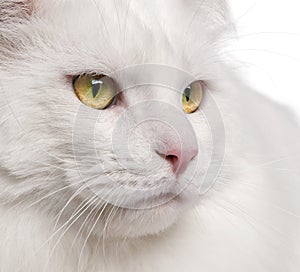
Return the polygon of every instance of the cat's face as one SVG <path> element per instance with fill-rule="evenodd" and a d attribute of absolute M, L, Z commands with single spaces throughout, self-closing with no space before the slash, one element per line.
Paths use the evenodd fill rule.
<path fill-rule="evenodd" d="M 46 198 L 50 210 L 59 211 L 64 208 L 66 220 L 85 201 L 87 210 L 82 213 L 92 215 L 86 223 L 84 219 L 80 223 L 90 226 L 90 222 L 98 221 L 92 231 L 100 234 L 107 225 L 112 236 L 136 236 L 159 232 L 172 224 L 183 211 L 197 203 L 201 195 L 201 186 L 206 178 L 214 150 L 212 131 L 207 115 L 214 106 L 209 97 L 209 85 L 213 80 L 218 69 L 218 39 L 225 20 L 223 16 L 223 1 L 148 1 L 123 1 L 77 0 L 73 1 L 35 1 L 28 20 L 17 26 L 15 19 L 8 28 L 16 30 L 4 34 L 10 42 L 2 45 L 0 70 L 3 93 L 1 116 L 1 165 L 16 175 L 27 180 L 13 186 L 18 194 L 29 193 L 34 199 L 57 190 L 55 195 Z M 7 10 L 17 9 L 21 1 L 6 6 Z M 8 58 L 4 60 L 4 51 Z"/>

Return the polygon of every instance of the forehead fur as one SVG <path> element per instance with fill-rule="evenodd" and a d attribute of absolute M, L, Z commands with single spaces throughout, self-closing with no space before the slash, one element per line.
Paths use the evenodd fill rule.
<path fill-rule="evenodd" d="M 30 18 L 24 16 L 14 20 L 20 23 L 12 24 L 8 28 L 2 24 L 3 29 L 13 29 L 10 33 L 2 31 L 2 35 L 7 34 L 4 40 L 9 41 L 8 45 L 1 47 L 7 51 L 24 49 L 33 52 L 43 51 L 45 57 L 50 56 L 53 49 L 53 55 L 59 56 L 58 61 L 64 55 L 65 65 L 68 61 L 68 55 L 72 58 L 79 55 L 77 60 L 80 64 L 70 59 L 69 69 L 74 70 L 79 66 L 89 66 L 89 69 L 100 69 L 99 64 L 104 63 L 111 71 L 121 67 L 148 62 L 179 66 L 184 69 L 183 64 L 196 59 L 203 62 L 201 55 L 207 58 L 215 54 L 215 50 L 218 46 L 218 41 L 228 27 L 227 15 L 225 2 L 221 0 L 186 1 L 182 0 L 155 0 L 151 1 L 145 0 L 117 0 L 113 1 L 103 0 L 40 0 L 35 2 L 35 9 Z M 14 4 L 0 4 L 10 10 L 16 9 L 13 16 L 19 16 L 18 10 L 27 11 L 34 5 L 29 1 L 14 1 Z M 7 55 L 6 51 L 1 55 Z"/>

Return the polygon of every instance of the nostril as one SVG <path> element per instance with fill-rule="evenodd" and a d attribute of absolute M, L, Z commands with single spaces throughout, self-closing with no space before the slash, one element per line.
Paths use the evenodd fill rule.
<path fill-rule="evenodd" d="M 175 165 L 178 161 L 178 157 L 175 155 L 168 155 L 164 158 L 167 158 L 165 159 L 171 163 L 171 164 Z"/>
<path fill-rule="evenodd" d="M 191 150 L 187 150 L 183 152 L 182 150 L 178 148 L 179 149 L 172 149 L 170 150 L 166 153 L 156 149 L 156 153 L 167 161 L 172 167 L 173 171 L 176 175 L 184 172 L 188 165 L 191 160 L 197 155 L 198 151 Z"/>

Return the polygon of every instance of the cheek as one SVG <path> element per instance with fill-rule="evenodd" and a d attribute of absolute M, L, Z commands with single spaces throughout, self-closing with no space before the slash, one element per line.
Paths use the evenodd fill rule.
<path fill-rule="evenodd" d="M 117 159 L 114 153 L 112 140 L 113 141 L 114 128 L 115 128 L 119 117 L 122 113 L 122 109 L 116 106 L 103 110 L 94 110 L 82 105 L 77 112 L 74 122 L 72 138 L 73 150 L 75 156 L 78 163 L 84 167 L 83 171 L 88 171 L 96 165 L 101 165 L 101 167 L 109 166 L 113 168 Z M 100 176 L 104 169 L 96 169 Z"/>
<path fill-rule="evenodd" d="M 190 116 L 189 119 L 195 132 L 198 141 L 198 145 L 200 149 L 200 151 L 198 155 L 199 156 L 203 155 L 203 152 L 208 153 L 206 152 L 210 153 L 209 150 L 211 150 L 212 146 L 212 134 L 211 127 L 208 121 L 205 116 L 201 111 L 197 111 L 197 112 Z"/>
<path fill-rule="evenodd" d="M 6 82 L 5 86 L 5 90 L 7 94 L 7 102 L 6 113 L 8 120 L 4 129 L 1 134 L 1 142 L 5 147 L 0 157 L 9 164 L 11 159 L 12 164 L 6 167 L 23 175 L 28 173 L 33 174 L 37 172 L 45 171 L 53 165 L 57 165 L 61 163 L 53 158 L 65 158 L 71 149 L 71 129 L 75 114 L 74 107 L 70 104 L 77 105 L 71 100 L 67 98 L 61 93 L 66 90 L 55 89 L 57 90 L 49 89 L 42 85 L 35 86 L 29 85 L 34 82 L 23 79 L 23 80 L 12 82 Z"/>
<path fill-rule="evenodd" d="M 198 146 L 199 150 L 198 154 L 192 162 L 188 172 L 186 174 L 186 178 L 191 178 L 191 183 L 195 186 L 201 191 L 201 187 L 208 181 L 206 179 L 208 178 L 211 164 L 213 161 L 213 153 L 214 145 L 212 135 L 211 127 L 207 120 L 205 116 L 201 111 L 198 111 L 188 117 L 192 125 L 194 130 L 197 137 Z"/>

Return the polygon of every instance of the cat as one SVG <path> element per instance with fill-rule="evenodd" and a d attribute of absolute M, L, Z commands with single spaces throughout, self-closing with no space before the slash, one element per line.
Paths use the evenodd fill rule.
<path fill-rule="evenodd" d="M 0 0 L 0 7 L 0 212 L 0 271 L 72 271 L 107 272 L 188 271 L 192 272 L 243 271 L 300 271 L 300 220 L 299 123 L 289 109 L 257 93 L 239 79 L 227 57 L 226 46 L 234 32 L 227 4 L 224 0 L 125 0 L 63 0 Z"/>

